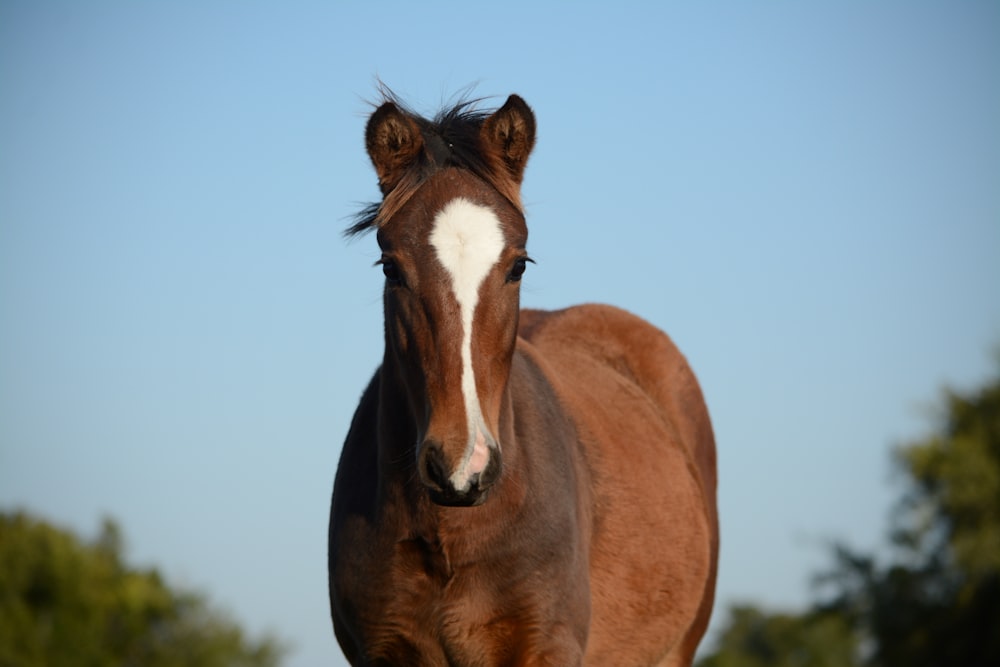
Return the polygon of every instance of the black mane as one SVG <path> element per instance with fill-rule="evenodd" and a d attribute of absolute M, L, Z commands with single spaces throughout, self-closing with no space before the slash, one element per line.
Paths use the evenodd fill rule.
<path fill-rule="evenodd" d="M 420 157 L 411 169 L 417 172 L 417 182 L 421 183 L 436 172 L 448 167 L 455 167 L 467 170 L 489 182 L 494 180 L 493 168 L 483 150 L 480 140 L 480 128 L 493 111 L 477 108 L 482 98 L 471 99 L 463 97 L 451 106 L 438 112 L 433 119 L 424 118 L 399 101 L 393 93 L 384 88 L 380 91 L 383 97 L 382 103 L 393 103 L 405 114 L 415 121 L 420 130 L 424 143 L 424 148 Z M 353 218 L 353 222 L 343 233 L 349 238 L 362 234 L 378 226 L 381 210 L 385 199 L 379 202 L 368 203 Z"/>

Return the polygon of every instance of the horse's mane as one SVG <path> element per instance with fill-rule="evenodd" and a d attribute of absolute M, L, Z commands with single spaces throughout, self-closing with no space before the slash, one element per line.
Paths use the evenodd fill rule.
<path fill-rule="evenodd" d="M 369 203 L 353 217 L 353 221 L 343 234 L 350 238 L 376 228 L 394 215 L 426 180 L 435 173 L 449 167 L 467 170 L 490 184 L 520 209 L 517 183 L 512 183 L 505 170 L 496 168 L 480 142 L 480 130 L 484 122 L 494 111 L 478 108 L 484 98 L 470 98 L 465 94 L 452 104 L 438 112 L 432 119 L 422 117 L 400 101 L 393 92 L 382 86 L 380 90 L 382 100 L 377 104 L 392 103 L 416 123 L 420 130 L 424 144 L 423 150 L 397 185 L 378 202 Z"/>

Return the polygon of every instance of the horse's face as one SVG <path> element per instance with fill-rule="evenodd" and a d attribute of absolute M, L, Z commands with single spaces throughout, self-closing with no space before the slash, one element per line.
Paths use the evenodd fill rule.
<path fill-rule="evenodd" d="M 392 212 L 377 228 L 385 278 L 386 359 L 400 373 L 397 379 L 405 389 L 417 436 L 413 453 L 420 479 L 435 502 L 448 505 L 474 505 L 484 501 L 486 492 L 500 478 L 502 443 L 498 439 L 502 398 L 509 374 L 519 321 L 519 283 L 529 260 L 526 254 L 527 228 L 516 200 L 499 190 L 495 181 L 458 166 L 444 166 L 422 176 L 405 194 L 405 201 L 390 202 L 400 184 L 393 181 L 392 167 L 399 164 L 399 145 L 423 144 L 429 140 L 398 111 L 381 121 L 392 123 L 390 140 L 379 145 L 378 126 L 373 150 L 372 126 L 385 107 L 379 109 L 369 123 L 369 149 Z M 519 97 L 482 123 L 478 146 L 496 149 L 497 167 L 515 194 L 533 140 L 533 117 Z M 527 111 L 532 136 L 519 138 L 526 148 L 512 165 L 507 154 L 514 125 L 508 117 L 497 147 L 488 143 L 495 129 L 490 123 L 505 112 L 526 127 L 524 114 Z M 410 159 L 435 159 L 421 147 Z M 378 150 L 382 144 L 390 144 L 393 150 L 388 156 Z"/>
<path fill-rule="evenodd" d="M 418 432 L 417 463 L 420 477 L 436 501 L 448 504 L 478 503 L 500 473 L 500 445 L 497 435 L 502 392 L 506 384 L 517 331 L 520 280 L 525 268 L 527 231 L 522 214 L 483 183 L 466 172 L 450 169 L 434 175 L 378 234 L 386 280 L 385 311 L 388 345 L 402 370 Z"/>

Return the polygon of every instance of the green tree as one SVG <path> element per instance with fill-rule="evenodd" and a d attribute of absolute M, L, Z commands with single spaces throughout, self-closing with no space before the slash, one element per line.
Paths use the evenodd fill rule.
<path fill-rule="evenodd" d="M 862 665 L 866 667 L 938 667 L 942 665 L 981 667 L 1000 665 L 1000 372 L 996 378 L 977 391 L 962 393 L 946 390 L 936 429 L 927 437 L 894 450 L 893 463 L 906 482 L 904 493 L 893 513 L 889 536 L 893 547 L 890 562 L 834 544 L 832 570 L 818 576 L 819 600 L 803 615 L 768 614 L 751 607 L 734 608 L 712 654 L 700 660 L 699 667 L 756 667 L 760 665 Z"/>
<path fill-rule="evenodd" d="M 853 664 L 858 650 L 856 637 L 846 619 L 837 613 L 814 612 L 803 614 L 767 613 L 751 606 L 736 606 L 731 609 L 728 624 L 718 639 L 717 651 L 698 662 L 699 667 L 845 667 Z"/>
<path fill-rule="evenodd" d="M 824 577 L 832 595 L 824 608 L 844 614 L 867 638 L 873 648 L 866 664 L 876 667 L 956 664 L 971 667 L 1000 664 L 1000 377 L 979 390 L 966 394 L 946 390 L 938 428 L 930 436 L 895 450 L 894 463 L 907 479 L 907 489 L 895 512 L 891 539 L 896 548 L 896 559 L 884 567 L 875 558 L 838 547 L 834 571 Z"/>
<path fill-rule="evenodd" d="M 273 638 L 250 640 L 232 620 L 211 608 L 200 594 L 170 589 L 155 570 L 130 569 L 122 560 L 122 533 L 112 521 L 105 521 L 99 537 L 88 544 L 72 534 L 22 513 L 0 513 L 0 667 L 68 666 L 97 667 L 111 666 L 176 667 L 271 667 L 278 665 L 285 649 Z"/>

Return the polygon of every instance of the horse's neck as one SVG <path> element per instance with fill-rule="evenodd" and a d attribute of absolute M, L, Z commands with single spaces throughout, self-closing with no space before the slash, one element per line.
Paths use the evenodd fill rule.
<path fill-rule="evenodd" d="M 390 475 L 397 474 L 416 479 L 415 460 L 415 451 L 417 436 L 416 420 L 412 405 L 403 382 L 401 372 L 390 355 L 387 353 L 379 372 L 377 420 L 378 425 L 377 440 L 380 475 Z"/>

